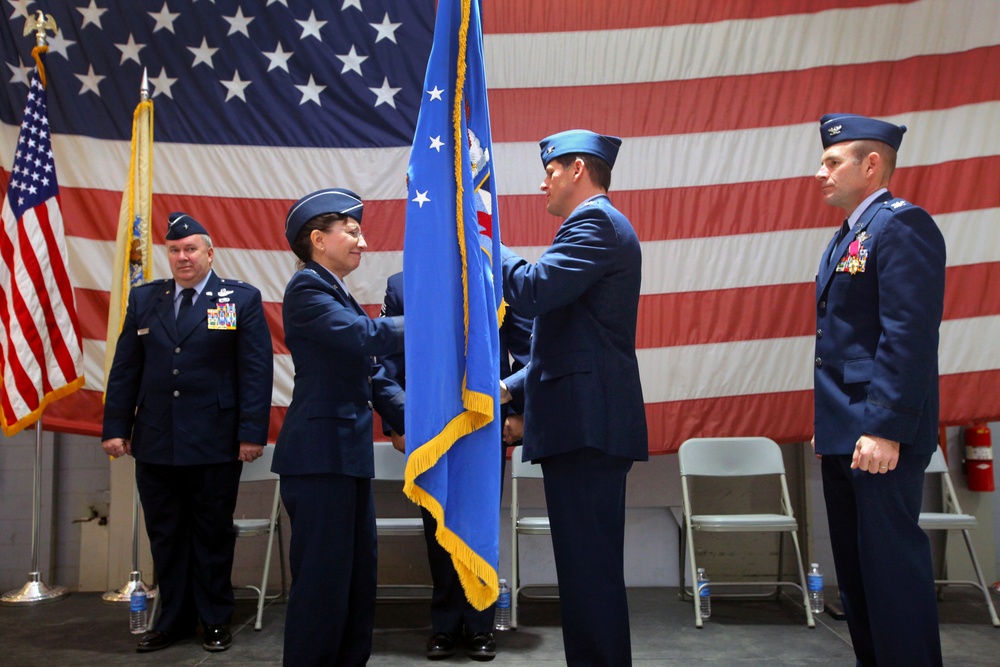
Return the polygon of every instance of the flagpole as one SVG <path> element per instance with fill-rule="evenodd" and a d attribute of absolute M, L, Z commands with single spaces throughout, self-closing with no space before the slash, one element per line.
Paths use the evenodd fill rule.
<path fill-rule="evenodd" d="M 42 420 L 40 416 L 35 426 L 36 436 L 33 491 L 32 542 L 31 570 L 28 574 L 28 580 L 21 588 L 4 593 L 0 600 L 0 604 L 11 606 L 30 606 L 54 601 L 64 598 L 69 594 L 67 588 L 62 586 L 48 587 L 41 579 L 39 568 L 40 517 L 41 505 L 42 438 L 43 434 Z"/>
<path fill-rule="evenodd" d="M 135 478 L 133 460 L 132 546 L 132 568 L 126 583 L 119 588 L 107 592 L 101 597 L 104 602 L 111 604 L 129 603 L 133 592 L 137 590 L 145 591 L 148 599 L 156 599 L 157 589 L 148 587 L 143 581 L 139 563 L 140 525 L 139 517 L 140 503 L 137 485 Z M 150 98 L 147 70 L 144 67 L 140 90 L 140 103 L 147 102 Z M 134 170 L 130 175 L 129 183 L 134 185 Z M 134 214 L 134 210 L 129 212 Z"/>
<path fill-rule="evenodd" d="M 63 586 L 49 587 L 41 579 L 38 550 L 40 539 L 40 531 L 42 452 L 43 425 L 40 412 L 35 424 L 36 438 L 33 487 L 32 546 L 31 570 L 28 575 L 28 581 L 20 589 L 9 591 L 0 597 L 0 604 L 26 606 L 40 604 L 58 600 L 68 595 L 68 590 Z M 56 23 L 51 15 L 46 16 L 42 11 L 38 11 L 36 16 L 27 18 L 24 30 L 25 37 L 34 31 L 36 39 L 36 51 L 44 51 L 47 47 L 46 30 L 57 31 Z M 40 75 L 42 69 L 39 63 Z M 40 63 L 40 56 L 36 56 Z M 44 85 L 44 75 L 42 81 Z"/>

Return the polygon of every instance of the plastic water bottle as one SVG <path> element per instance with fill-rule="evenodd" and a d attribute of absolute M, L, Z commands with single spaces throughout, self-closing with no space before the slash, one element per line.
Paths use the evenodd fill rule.
<path fill-rule="evenodd" d="M 141 588 L 135 588 L 131 594 L 130 601 L 130 632 L 133 634 L 144 634 L 147 630 L 147 596 L 146 591 Z"/>
<path fill-rule="evenodd" d="M 511 624 L 511 591 L 505 579 L 500 579 L 499 584 L 499 595 L 496 603 L 495 616 L 495 630 L 502 631 L 510 630 Z"/>
<path fill-rule="evenodd" d="M 700 613 L 703 620 L 709 619 L 711 615 L 711 592 L 709 584 L 710 580 L 705 573 L 704 568 L 697 568 L 697 585 L 705 584 L 700 589 L 698 594 L 699 598 Z"/>
<path fill-rule="evenodd" d="M 823 575 L 817 563 L 812 563 L 809 570 L 807 577 L 808 596 L 812 613 L 817 614 L 823 612 L 825 608 Z"/>

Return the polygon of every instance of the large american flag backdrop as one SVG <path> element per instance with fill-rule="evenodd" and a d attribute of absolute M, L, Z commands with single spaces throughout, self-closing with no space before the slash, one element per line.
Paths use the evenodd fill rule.
<path fill-rule="evenodd" d="M 650 452 L 673 452 L 687 436 L 760 433 L 785 442 L 811 436 L 814 276 L 820 253 L 839 223 L 837 211 L 822 205 L 813 175 L 821 155 L 817 119 L 827 111 L 873 114 L 908 126 L 892 190 L 933 213 L 948 242 L 947 298 L 941 348 L 942 420 L 948 424 L 1000 416 L 1000 114 L 1000 4 L 994 0 L 729 0 L 484 0 L 485 46 L 503 241 L 532 258 L 552 240 L 559 221 L 544 212 L 537 140 L 556 131 L 581 126 L 625 138 L 612 181 L 612 199 L 631 218 L 644 245 L 644 269 L 637 344 L 650 429 Z M 12 157 L 26 94 L 32 41 L 21 36 L 26 16 L 39 9 L 52 14 L 61 29 L 48 54 L 49 105 L 73 282 L 84 337 L 86 386 L 46 411 L 46 427 L 98 435 L 102 410 L 104 343 L 118 211 L 128 167 L 131 120 L 144 67 L 148 69 L 156 111 L 154 174 L 154 276 L 169 276 L 162 244 L 167 212 L 182 209 L 206 224 L 214 236 L 217 272 L 254 283 L 263 291 L 276 354 L 272 432 L 275 436 L 292 392 L 292 365 L 283 342 L 280 311 L 284 286 L 295 267 L 281 227 L 291 201 L 328 185 L 352 188 L 366 198 L 365 230 L 370 249 L 350 281 L 353 293 L 376 315 L 387 276 L 401 268 L 406 189 L 404 179 L 434 22 L 434 0 L 2 0 L 3 97 L 0 101 L 0 157 Z M 0 185 L 6 186 L 11 165 L 2 164 Z"/>

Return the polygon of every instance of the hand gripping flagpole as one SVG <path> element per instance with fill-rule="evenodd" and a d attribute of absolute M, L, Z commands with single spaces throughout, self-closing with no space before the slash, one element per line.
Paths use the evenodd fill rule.
<path fill-rule="evenodd" d="M 29 606 L 60 600 L 68 595 L 68 588 L 60 586 L 49 587 L 41 579 L 41 574 L 39 570 L 40 510 L 42 487 L 41 475 L 42 467 L 42 446 L 43 428 L 41 415 L 35 425 L 36 436 L 33 487 L 32 546 L 31 569 L 28 575 L 28 581 L 19 589 L 6 592 L 0 598 L 0 604 L 6 605 Z M 39 10 L 36 16 L 27 19 L 24 31 L 25 37 L 34 31 L 36 36 L 36 50 L 47 49 L 46 29 L 56 33 L 58 29 L 52 15 L 47 16 Z"/>
<path fill-rule="evenodd" d="M 140 527 L 139 522 L 140 501 L 133 471 L 132 543 L 132 568 L 127 581 L 120 588 L 108 591 L 101 597 L 104 602 L 110 604 L 129 604 L 133 592 L 137 590 L 145 591 L 148 599 L 152 600 L 156 599 L 157 589 L 148 587 L 143 581 L 139 563 Z M 147 73 L 144 68 L 140 92 L 141 103 L 146 103 L 150 98 Z M 136 163 L 136 152 L 133 146 L 130 174 L 129 187 L 133 188 L 135 183 Z M 130 210 L 129 220 L 134 219 L 134 210 Z M 134 202 L 134 197 L 128 198 Z"/>

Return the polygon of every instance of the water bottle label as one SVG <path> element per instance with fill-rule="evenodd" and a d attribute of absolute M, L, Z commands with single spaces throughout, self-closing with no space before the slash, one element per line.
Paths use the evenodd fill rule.
<path fill-rule="evenodd" d="M 504 592 L 499 595 L 497 605 L 500 607 L 505 608 L 510 606 L 510 595 L 508 592 Z"/>
<path fill-rule="evenodd" d="M 700 596 L 704 597 L 708 597 L 711 595 L 711 591 L 709 586 L 704 586 L 700 591 Z"/>
<path fill-rule="evenodd" d="M 819 575 L 809 574 L 807 578 L 807 583 L 809 591 L 822 591 L 824 587 L 823 582 L 823 576 Z"/>
<path fill-rule="evenodd" d="M 137 611 L 146 611 L 146 595 L 132 595 L 130 599 L 130 611 L 136 612 Z"/>

